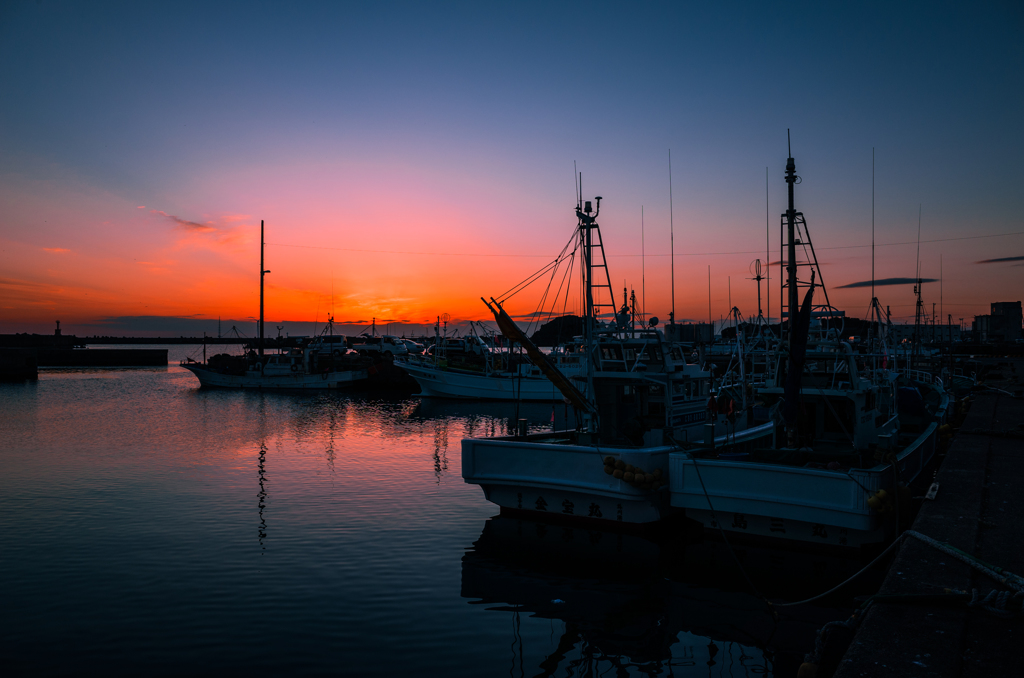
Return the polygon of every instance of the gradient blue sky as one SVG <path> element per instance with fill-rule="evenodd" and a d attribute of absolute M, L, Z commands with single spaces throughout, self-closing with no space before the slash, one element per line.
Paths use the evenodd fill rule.
<path fill-rule="evenodd" d="M 871 219 L 871 154 L 876 153 L 876 231 L 878 243 L 915 241 L 920 204 L 924 241 L 1013 233 L 1009 236 L 923 243 L 922 274 L 937 278 L 942 257 L 943 306 L 956 319 L 987 311 L 989 302 L 1024 298 L 1023 262 L 974 263 L 1024 254 L 1024 10 L 1020 3 L 948 4 L 721 3 L 537 4 L 145 3 L 6 2 L 0 12 L 0 332 L 50 329 L 56 317 L 77 334 L 147 328 L 145 317 L 244 318 L 257 314 L 258 220 L 268 220 L 268 318 L 310 322 L 332 304 L 338 320 L 424 322 L 445 311 L 457 318 L 487 317 L 478 297 L 501 293 L 559 251 L 573 229 L 573 161 L 583 173 L 585 195 L 604 195 L 602 222 L 614 280 L 641 285 L 640 242 L 640 210 L 645 212 L 647 309 L 664 318 L 669 310 L 667 149 L 672 149 L 678 318 L 707 319 L 707 265 L 712 266 L 712 315 L 727 313 L 729 276 L 733 303 L 756 315 L 756 291 L 747 269 L 765 243 L 765 167 L 773 248 L 785 196 L 786 129 L 790 127 L 799 175 L 798 207 L 806 214 L 835 304 L 864 316 L 871 292 L 836 287 L 870 278 L 870 249 Z M 877 278 L 914 277 L 915 245 L 877 249 Z M 881 287 L 878 297 L 900 317 L 914 314 L 911 286 Z M 925 303 L 939 302 L 938 287 L 926 288 Z M 533 311 L 531 297 L 513 312 Z"/>

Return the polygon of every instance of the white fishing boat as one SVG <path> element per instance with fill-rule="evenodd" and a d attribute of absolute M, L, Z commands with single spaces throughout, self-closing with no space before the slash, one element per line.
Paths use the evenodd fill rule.
<path fill-rule="evenodd" d="M 387 356 L 392 358 L 405 356 L 409 354 L 409 349 L 404 340 L 396 336 L 390 335 L 378 335 L 376 330 L 374 317 L 369 331 L 363 333 L 358 336 L 348 338 L 348 348 L 356 351 L 361 354 Z"/>
<path fill-rule="evenodd" d="M 464 399 L 497 400 L 517 400 L 527 402 L 559 402 L 564 397 L 553 384 L 533 364 L 522 364 L 511 370 L 476 371 L 447 366 L 439 366 L 433 360 L 411 358 L 399 364 L 419 383 L 421 396 Z"/>
<path fill-rule="evenodd" d="M 411 355 L 398 363 L 420 386 L 420 396 L 460 399 L 491 400 L 512 400 L 526 402 L 559 402 L 564 398 L 556 386 L 532 363 L 506 349 L 496 349 L 495 336 L 480 336 L 488 330 L 482 324 L 470 321 L 470 334 L 462 337 L 441 336 L 440 320 L 435 329 L 435 342 L 421 355 Z M 548 362 L 565 375 L 571 377 L 581 372 L 581 362 L 573 344 L 569 343 L 548 354 Z"/>
<path fill-rule="evenodd" d="M 609 326 L 597 322 L 601 306 L 616 309 L 597 221 L 600 202 L 596 213 L 589 202 L 577 206 L 578 223 L 569 255 L 580 254 L 585 294 L 584 335 L 578 355 L 584 366 L 573 378 L 562 373 L 518 328 L 497 300 L 486 301 L 505 337 L 524 347 L 533 365 L 555 385 L 562 397 L 576 409 L 577 430 L 531 434 L 521 429 L 516 436 L 466 439 L 462 444 L 462 473 L 466 482 L 480 485 L 486 498 L 506 512 L 631 525 L 650 524 L 682 512 L 668 501 L 669 454 L 678 448 L 675 441 L 705 441 L 710 445 L 742 447 L 769 444 L 774 434 L 774 424 L 746 427 L 745 417 L 709 421 L 707 405 L 712 375 L 686 362 L 678 348 L 665 342 L 662 334 L 653 327 L 638 330 L 622 316 Z M 605 283 L 595 283 L 594 269 L 605 268 Z M 601 289 L 608 300 L 594 300 Z"/>
<path fill-rule="evenodd" d="M 260 299 L 259 335 L 254 347 L 242 356 L 218 354 L 206 359 L 206 345 L 202 363 L 187 357 L 180 365 L 197 376 L 202 387 L 250 389 L 305 390 L 323 390 L 347 388 L 368 378 L 368 372 L 359 361 L 346 357 L 344 345 L 333 341 L 337 336 L 332 333 L 333 322 L 329 320 L 322 333 L 310 342 L 269 354 L 264 351 L 264 274 L 271 272 L 264 269 L 263 221 L 261 222 Z"/>
<path fill-rule="evenodd" d="M 225 354 L 213 355 L 208 361 L 198 362 L 187 359 L 180 365 L 197 376 L 202 387 L 250 389 L 279 389 L 314 390 L 345 389 L 368 378 L 368 371 L 358 363 L 344 359 L 336 360 L 331 357 L 319 358 L 319 342 L 315 341 L 306 347 L 289 349 L 275 354 L 232 356 Z"/>
<path fill-rule="evenodd" d="M 753 448 L 738 454 L 722 455 L 698 446 L 670 453 L 671 504 L 710 531 L 846 547 L 882 542 L 896 534 L 901 503 L 908 509 L 906 486 L 918 479 L 936 452 L 937 429 L 945 419 L 950 399 L 940 379 L 926 372 L 897 368 L 887 353 L 876 355 L 855 354 L 849 342 L 807 340 L 816 273 L 820 275 L 803 215 L 794 209 L 795 162 L 790 156 L 785 177 L 789 187 L 789 208 L 782 218 L 788 238 L 789 329 L 756 396 L 774 411 L 786 433 L 776 446 Z M 810 246 L 807 264 L 797 264 L 796 245 Z M 797 280 L 797 265 L 812 266 L 810 282 Z M 798 306 L 798 285 L 808 289 L 802 307 Z"/>

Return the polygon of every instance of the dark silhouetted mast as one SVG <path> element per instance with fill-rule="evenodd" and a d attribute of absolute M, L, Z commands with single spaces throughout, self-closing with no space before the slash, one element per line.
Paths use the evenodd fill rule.
<path fill-rule="evenodd" d="M 261 247 L 260 270 L 260 301 L 259 324 L 259 334 L 258 355 L 262 358 L 264 351 L 264 278 L 265 274 L 271 272 L 268 270 L 264 270 L 264 221 L 261 219 Z"/>
<path fill-rule="evenodd" d="M 795 172 L 795 162 L 792 156 L 790 143 L 789 148 L 789 156 L 787 162 L 785 180 L 788 186 L 788 208 L 786 213 L 787 231 L 787 240 L 786 263 L 788 294 L 788 339 L 793 340 L 792 333 L 795 319 L 799 310 L 797 279 L 796 246 L 796 213 L 794 201 L 794 186 L 797 180 Z"/>

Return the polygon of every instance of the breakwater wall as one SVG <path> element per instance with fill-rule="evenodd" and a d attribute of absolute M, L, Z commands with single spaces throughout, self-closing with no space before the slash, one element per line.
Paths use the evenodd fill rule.
<path fill-rule="evenodd" d="M 168 363 L 168 349 L 71 349 L 39 348 L 34 350 L 37 354 L 37 363 L 39 367 L 166 367 Z"/>
<path fill-rule="evenodd" d="M 32 349 L 6 348 L 0 348 L 0 381 L 20 381 L 28 379 L 36 379 L 38 375 L 38 370 L 36 350 Z"/>

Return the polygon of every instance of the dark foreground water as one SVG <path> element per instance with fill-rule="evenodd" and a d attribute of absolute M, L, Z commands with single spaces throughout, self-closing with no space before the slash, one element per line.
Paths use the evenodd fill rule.
<path fill-rule="evenodd" d="M 679 537 L 662 541 L 499 518 L 478 487 L 461 482 L 460 439 L 501 433 L 514 413 L 512 404 L 461 404 L 350 395 L 201 391 L 193 375 L 173 365 L 165 369 L 44 371 L 36 383 L 0 384 L 0 643 L 4 674 L 149 674 L 535 676 L 792 676 L 822 622 L 846 617 L 848 610 L 813 607 L 792 609 L 775 624 L 720 543 L 687 544 Z M 738 555 L 765 596 L 791 598 L 819 593 L 857 569 L 855 562 L 739 547 Z M 534 429 L 552 426 L 552 406 L 523 408 Z M 183 347 L 169 347 L 175 363 Z"/>

